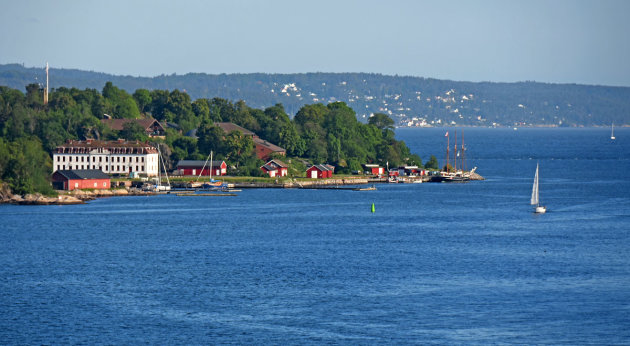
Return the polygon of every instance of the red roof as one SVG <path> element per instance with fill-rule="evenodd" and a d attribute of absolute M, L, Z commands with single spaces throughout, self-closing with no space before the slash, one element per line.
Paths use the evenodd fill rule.
<path fill-rule="evenodd" d="M 233 123 L 227 122 L 216 122 L 215 125 L 219 127 L 226 133 L 228 133 L 234 131 L 238 131 L 245 135 L 256 137 L 255 133 L 240 126 Z"/>
<path fill-rule="evenodd" d="M 146 130 L 152 130 L 152 127 L 157 125 L 164 131 L 163 127 L 156 119 L 150 118 L 143 119 L 102 119 L 101 122 L 107 125 L 114 130 L 121 131 L 126 123 L 134 122 L 139 124 L 143 128 Z"/>

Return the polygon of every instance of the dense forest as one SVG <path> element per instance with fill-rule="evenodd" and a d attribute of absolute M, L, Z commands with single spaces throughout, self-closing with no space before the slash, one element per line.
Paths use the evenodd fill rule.
<path fill-rule="evenodd" d="M 0 86 L 0 180 L 5 181 L 16 194 L 38 192 L 53 194 L 49 181 L 52 170 L 51 151 L 69 139 L 91 139 L 112 140 L 122 138 L 129 140 L 150 141 L 159 146 L 169 166 L 182 159 L 204 160 L 212 150 L 216 158 L 226 160 L 231 175 L 258 176 L 263 174 L 259 167 L 265 163 L 257 159 L 252 139 L 236 131 L 225 134 L 214 122 L 232 122 L 252 131 L 261 138 L 285 148 L 295 176 L 303 175 L 306 163 L 328 163 L 336 166 L 335 173 L 347 173 L 361 169 L 361 164 L 368 163 L 422 165 L 420 157 L 411 153 L 404 142 L 396 140 L 394 136 L 394 122 L 388 115 L 380 113 L 373 115 L 367 124 L 358 121 L 354 110 L 344 102 L 320 103 L 303 105 L 292 119 L 280 103 L 263 109 L 249 107 L 244 101 L 233 102 L 220 98 L 199 98 L 193 101 L 187 92 L 178 91 L 138 89 L 131 94 L 108 81 L 101 90 L 59 87 L 50 92 L 48 105 L 43 103 L 43 89 L 37 84 L 26 85 L 25 92 L 5 86 Z M 167 125 L 165 139 L 148 138 L 143 128 L 135 122 L 116 132 L 100 121 L 107 116 L 132 119 L 152 117 Z M 436 167 L 437 161 L 433 158 L 429 164 Z M 195 136 L 189 136 L 191 130 L 196 130 Z"/>
<path fill-rule="evenodd" d="M 295 116 L 304 105 L 319 103 L 326 104 L 341 101 L 353 108 L 359 121 L 366 124 L 371 114 L 382 113 L 391 117 L 397 126 L 591 126 L 630 125 L 630 88 L 568 84 L 552 84 L 532 82 L 504 83 L 482 82 L 477 83 L 442 80 L 428 78 L 360 73 L 248 74 L 229 74 L 212 75 L 200 73 L 162 75 L 154 77 L 115 76 L 102 73 L 57 68 L 50 69 L 50 80 L 52 88 L 67 87 L 86 88 L 100 90 L 107 81 L 132 94 L 136 89 L 157 90 L 179 90 L 189 95 L 192 100 L 203 98 L 211 99 L 215 97 L 233 101 L 244 100 L 249 107 L 261 109 L 281 102 L 290 118 Z M 44 68 L 29 68 L 16 64 L 0 65 L 0 84 L 23 91 L 26 85 L 46 81 Z"/>

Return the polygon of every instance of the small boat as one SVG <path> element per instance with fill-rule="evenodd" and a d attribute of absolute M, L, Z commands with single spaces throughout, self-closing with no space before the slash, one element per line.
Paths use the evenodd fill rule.
<path fill-rule="evenodd" d="M 531 201 L 531 205 L 535 205 L 534 213 L 541 214 L 545 213 L 546 211 L 546 207 L 540 205 L 539 200 L 539 168 L 537 163 L 537 166 L 532 190 Z"/>
<path fill-rule="evenodd" d="M 614 122 L 611 127 L 611 140 L 615 140 L 617 138 L 614 135 Z"/>
<path fill-rule="evenodd" d="M 372 191 L 376 190 L 376 188 L 373 184 L 371 187 L 366 187 L 354 188 L 355 191 Z"/>

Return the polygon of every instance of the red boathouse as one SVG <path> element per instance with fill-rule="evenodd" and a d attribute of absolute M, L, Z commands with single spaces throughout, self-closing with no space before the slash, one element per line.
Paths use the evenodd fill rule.
<path fill-rule="evenodd" d="M 54 172 L 52 177 L 53 187 L 58 190 L 92 189 L 109 189 L 111 184 L 111 180 L 110 176 L 97 169 L 91 169 L 87 170 L 58 170 Z"/>
<path fill-rule="evenodd" d="M 334 166 L 329 165 L 325 164 L 321 164 L 317 165 L 314 165 L 310 167 L 306 170 L 306 177 L 315 179 L 320 178 L 331 178 L 334 170 Z"/>

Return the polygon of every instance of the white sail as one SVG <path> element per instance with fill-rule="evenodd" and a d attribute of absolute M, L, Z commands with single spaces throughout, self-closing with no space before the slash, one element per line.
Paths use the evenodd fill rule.
<path fill-rule="evenodd" d="M 615 139 L 614 132 L 614 122 L 611 126 L 611 139 L 615 140 L 613 139 Z"/>
<path fill-rule="evenodd" d="M 532 191 L 531 201 L 531 205 L 538 205 L 539 203 L 539 199 L 538 180 L 538 163 L 537 165 L 536 172 L 535 174 L 533 186 Z"/>

